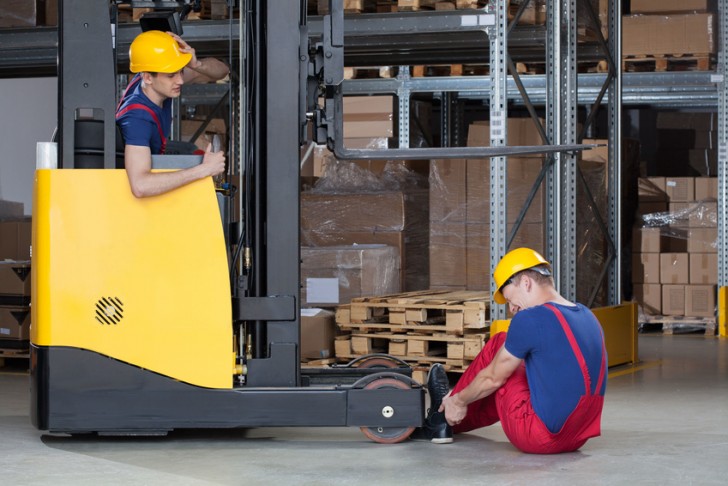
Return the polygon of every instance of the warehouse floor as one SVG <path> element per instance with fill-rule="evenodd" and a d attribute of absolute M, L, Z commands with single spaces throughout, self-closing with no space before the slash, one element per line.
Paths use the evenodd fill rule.
<path fill-rule="evenodd" d="M 670 484 L 691 485 L 724 484 L 728 471 L 728 340 L 694 335 L 666 336 L 651 334 L 639 336 L 641 363 L 629 369 L 611 369 L 601 437 L 590 441 L 579 452 L 552 456 L 522 455 L 508 443 L 499 426 L 459 436 L 451 446 L 409 441 L 391 446 L 370 443 L 357 429 L 335 428 L 270 428 L 241 431 L 209 431 L 177 432 L 163 438 L 85 438 L 44 435 L 33 428 L 28 419 L 28 374 L 0 369 L 0 483 L 12 485 L 110 485 L 285 484 L 308 485 L 335 484 L 483 484 Z"/>

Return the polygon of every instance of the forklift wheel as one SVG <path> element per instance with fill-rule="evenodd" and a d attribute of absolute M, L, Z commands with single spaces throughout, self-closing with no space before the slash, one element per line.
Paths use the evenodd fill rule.
<path fill-rule="evenodd" d="M 380 354 L 378 355 L 363 356 L 351 362 L 350 366 L 357 368 L 367 369 L 372 368 L 396 368 L 409 365 L 407 363 L 394 357 Z"/>
<path fill-rule="evenodd" d="M 374 442 L 385 444 L 393 444 L 403 441 L 409 437 L 415 429 L 414 427 L 387 427 L 379 426 L 377 427 L 361 427 L 362 433 Z M 410 385 L 393 378 L 382 378 L 371 382 L 364 387 L 364 389 L 394 388 L 405 389 L 411 389 Z"/>

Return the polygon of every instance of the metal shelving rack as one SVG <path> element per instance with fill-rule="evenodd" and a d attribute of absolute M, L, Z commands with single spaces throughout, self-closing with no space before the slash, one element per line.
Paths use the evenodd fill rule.
<path fill-rule="evenodd" d="M 608 74 L 577 74 L 574 65 L 583 59 L 593 60 L 603 55 L 593 46 L 577 45 L 574 32 L 576 0 L 549 1 L 547 27 L 518 28 L 508 31 L 506 1 L 500 0 L 487 9 L 475 10 L 358 15 L 345 17 L 346 65 L 382 64 L 382 52 L 386 51 L 391 64 L 417 63 L 447 55 L 457 57 L 453 62 L 491 62 L 491 75 L 483 77 L 415 78 L 403 74 L 393 79 L 346 80 L 343 86 L 344 94 L 393 93 L 406 100 L 413 93 L 429 92 L 441 97 L 448 93 L 460 98 L 488 100 L 491 106 L 492 144 L 504 143 L 508 105 L 548 105 L 548 136 L 555 144 L 576 140 L 574 111 L 577 106 L 607 105 L 609 112 L 609 218 L 606 224 L 611 241 L 618 249 L 620 240 L 620 162 L 621 104 L 675 107 L 719 107 L 719 285 L 728 286 L 728 273 L 724 271 L 728 258 L 728 173 L 725 168 L 728 148 L 726 77 L 728 70 L 724 47 L 728 41 L 725 0 L 719 0 L 719 65 L 716 73 L 621 73 L 621 62 L 615 62 L 615 72 Z M 557 157 L 556 169 L 548 178 L 549 257 L 556 263 L 561 291 L 569 298 L 574 292 L 574 246 L 560 244 L 574 236 L 573 189 L 577 183 L 572 156 Z M 56 29 L 52 27 L 0 30 L 0 77 L 55 75 L 57 50 Z M 226 56 L 228 48 L 220 39 L 239 41 L 240 26 L 237 20 L 192 22 L 185 24 L 185 36 L 202 54 Z M 493 207 L 498 209 L 491 216 L 492 261 L 505 251 L 507 238 L 505 211 L 506 198 L 504 160 L 494 158 L 491 162 L 491 184 Z M 507 54 L 536 59 L 545 52 L 550 71 L 547 75 L 509 76 Z M 613 0 L 609 6 L 609 52 L 614 60 L 621 60 L 621 1 Z M 620 257 L 617 251 L 608 268 L 609 304 L 617 304 L 621 301 Z M 119 65 L 124 65 L 128 46 L 139 28 L 135 24 L 119 25 L 116 39 Z M 407 147 L 409 105 L 400 103 L 400 144 Z M 308 26 L 311 35 L 320 32 L 320 18 L 311 17 Z M 495 15 L 496 21 L 484 26 L 479 23 L 477 15 Z M 414 31 L 426 34 L 416 42 L 409 35 Z M 387 31 L 387 35 L 371 35 L 374 29 Z M 189 99 L 198 99 L 205 94 L 191 93 Z"/>

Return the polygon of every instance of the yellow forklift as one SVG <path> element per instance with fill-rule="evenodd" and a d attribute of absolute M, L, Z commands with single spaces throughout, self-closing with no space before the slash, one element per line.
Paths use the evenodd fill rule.
<path fill-rule="evenodd" d="M 385 443 L 404 441 L 425 419 L 425 391 L 406 364 L 386 356 L 374 356 L 349 365 L 322 370 L 302 370 L 300 360 L 299 152 L 312 120 L 316 125 L 314 137 L 341 151 L 341 83 L 343 68 L 342 2 L 332 2 L 331 16 L 325 17 L 323 39 L 314 45 L 308 38 L 305 1 L 287 10 L 273 2 L 247 1 L 239 36 L 243 93 L 239 97 L 243 143 L 231 149 L 235 165 L 240 159 L 242 211 L 240 221 L 231 221 L 232 181 L 216 184 L 209 178 L 157 197 L 137 199 L 131 193 L 125 171 L 118 168 L 114 113 L 116 68 L 127 64 L 123 50 L 140 31 L 139 25 L 114 25 L 108 0 L 59 0 L 59 81 L 58 168 L 36 170 L 33 211 L 31 370 L 31 417 L 39 430 L 62 433 L 96 433 L 102 435 L 162 435 L 176 429 L 275 426 L 356 426 L 374 441 Z M 480 157 L 518 152 L 508 147 L 475 149 Z M 435 152 L 405 152 L 402 157 L 435 158 Z M 155 167 L 179 167 L 180 160 L 156 161 Z M 315 105 L 321 95 L 326 97 L 326 108 L 316 111 Z M 549 147 L 529 147 L 524 153 L 549 151 Z M 443 156 L 463 157 L 459 150 L 449 149 Z M 202 40 L 205 32 L 193 31 Z"/>

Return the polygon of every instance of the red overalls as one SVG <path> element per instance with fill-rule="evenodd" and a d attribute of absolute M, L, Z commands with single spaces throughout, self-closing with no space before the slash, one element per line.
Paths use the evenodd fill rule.
<path fill-rule="evenodd" d="M 591 392 L 591 382 L 584 357 L 568 324 L 562 313 L 551 304 L 545 304 L 557 317 L 576 357 L 583 374 L 586 393 L 580 399 L 575 409 L 568 418 L 559 432 L 555 433 L 550 432 L 533 410 L 526 374 L 525 365 L 521 365 L 495 393 L 468 405 L 467 415 L 461 423 L 453 427 L 455 433 L 464 432 L 489 425 L 500 421 L 507 438 L 522 452 L 544 454 L 576 451 L 590 438 L 600 436 L 600 423 L 604 397 Z M 483 368 L 491 362 L 505 341 L 507 333 L 499 333 L 491 338 L 472 364 L 468 368 L 452 391 L 452 396 L 465 388 Z M 598 381 L 595 390 L 601 390 L 606 370 L 606 352 L 602 344 L 602 359 Z"/>

